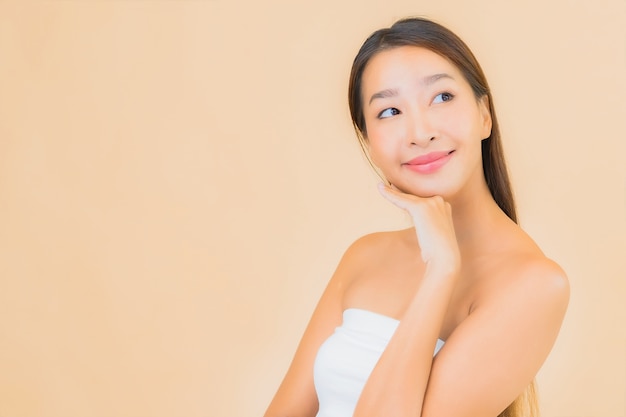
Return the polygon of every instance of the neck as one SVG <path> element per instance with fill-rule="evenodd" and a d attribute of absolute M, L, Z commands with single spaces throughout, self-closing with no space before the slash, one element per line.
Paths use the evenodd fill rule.
<path fill-rule="evenodd" d="M 482 181 L 473 181 L 474 186 L 466 186 L 462 193 L 449 200 L 452 207 L 452 214 L 458 243 L 461 251 L 472 248 L 476 248 L 480 246 L 480 242 L 484 242 L 484 238 L 491 235 L 495 237 L 494 234 L 502 225 L 512 223 L 512 221 L 501 209 L 493 198 L 483 178 Z"/>

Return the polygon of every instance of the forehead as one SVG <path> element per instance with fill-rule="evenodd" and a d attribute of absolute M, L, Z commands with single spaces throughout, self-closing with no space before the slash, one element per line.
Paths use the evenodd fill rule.
<path fill-rule="evenodd" d="M 458 68 L 447 59 L 440 55 L 426 48 L 411 46 L 402 46 L 380 51 L 372 57 L 364 69 L 362 80 L 362 91 L 364 95 L 383 88 L 396 88 L 407 83 L 414 83 L 423 78 L 436 74 L 446 73 L 459 82 L 463 82 L 464 78 Z"/>

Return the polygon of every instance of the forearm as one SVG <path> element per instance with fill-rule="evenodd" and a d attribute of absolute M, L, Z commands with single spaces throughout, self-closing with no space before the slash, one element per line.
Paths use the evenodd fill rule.
<path fill-rule="evenodd" d="M 399 324 L 397 329 L 365 385 L 354 413 L 354 417 L 378 417 L 383 416 L 406 417 L 420 416 L 433 358 L 433 354 L 456 280 L 456 271 L 427 270 L 420 285 Z"/>

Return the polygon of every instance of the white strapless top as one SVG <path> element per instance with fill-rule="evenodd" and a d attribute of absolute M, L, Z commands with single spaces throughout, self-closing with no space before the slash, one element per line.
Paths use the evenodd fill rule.
<path fill-rule="evenodd" d="M 317 417 L 351 417 L 364 385 L 395 331 L 399 323 L 396 319 L 366 310 L 353 308 L 349 308 L 343 312 L 343 323 L 335 331 L 321 346 L 316 357 L 314 367 L 314 381 L 319 403 L 319 409 Z M 436 355 L 443 345 L 444 341 L 438 340 L 434 354 Z"/>

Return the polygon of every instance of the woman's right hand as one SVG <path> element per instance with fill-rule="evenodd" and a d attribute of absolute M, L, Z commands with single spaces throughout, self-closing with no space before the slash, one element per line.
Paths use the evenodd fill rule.
<path fill-rule="evenodd" d="M 379 191 L 390 202 L 409 213 L 413 221 L 415 228 L 422 258 L 428 269 L 455 274 L 460 270 L 460 254 L 453 222 L 451 205 L 439 196 L 424 198 L 402 192 L 392 185 L 379 184 Z"/>

